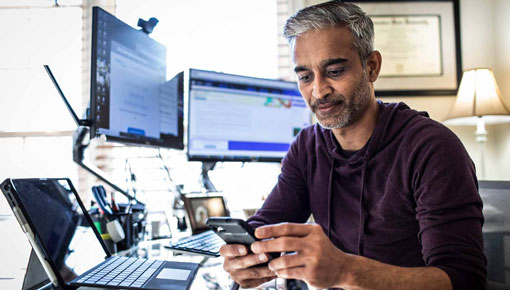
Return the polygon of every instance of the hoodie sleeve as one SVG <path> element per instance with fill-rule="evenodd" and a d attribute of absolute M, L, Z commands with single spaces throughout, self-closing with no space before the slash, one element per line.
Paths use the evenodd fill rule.
<path fill-rule="evenodd" d="M 291 145 L 290 149 L 285 157 L 282 161 L 282 169 L 277 182 L 271 193 L 265 201 L 261 209 L 258 210 L 255 215 L 248 219 L 248 223 L 254 227 L 271 224 L 275 224 L 283 222 L 290 222 L 301 223 L 306 222 L 310 215 L 310 210 L 308 194 L 305 175 L 302 169 L 307 167 L 300 163 L 300 159 L 299 152 L 303 152 L 301 148 L 305 145 L 300 143 L 304 138 L 303 130 Z"/>
<path fill-rule="evenodd" d="M 427 266 L 435 266 L 445 271 L 451 280 L 454 290 L 485 289 L 486 279 L 486 258 L 483 252 L 483 245 L 482 226 L 484 221 L 482 213 L 482 202 L 478 192 L 477 180 L 473 163 L 461 142 L 449 129 L 440 124 L 436 124 L 421 129 L 419 140 L 414 147 L 415 151 L 411 160 L 413 169 L 411 185 L 413 190 L 416 203 L 416 215 L 420 227 L 419 238 L 422 245 L 422 252 L 424 260 Z"/>

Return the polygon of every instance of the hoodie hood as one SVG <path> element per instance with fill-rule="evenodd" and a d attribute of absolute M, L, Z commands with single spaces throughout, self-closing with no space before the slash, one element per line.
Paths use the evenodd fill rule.
<path fill-rule="evenodd" d="M 393 142 L 411 120 L 419 116 L 428 117 L 428 113 L 424 112 L 420 112 L 410 109 L 406 104 L 402 103 L 386 104 L 378 101 L 379 113 L 376 126 L 372 135 L 362 149 L 357 152 L 348 159 L 344 158 L 340 153 L 342 149 L 331 130 L 322 128 L 327 150 L 331 158 L 331 169 L 329 177 L 328 192 L 328 222 L 327 235 L 331 239 L 332 210 L 333 188 L 333 181 L 335 177 L 335 170 L 339 167 L 347 167 L 347 170 L 353 172 L 361 169 L 361 189 L 359 199 L 359 218 L 358 255 L 363 255 L 363 250 L 364 238 L 368 213 L 365 204 L 365 195 L 366 169 L 371 159 L 377 155 L 380 151 Z"/>
<path fill-rule="evenodd" d="M 331 130 L 322 128 L 321 129 L 325 138 L 325 142 L 328 152 L 332 158 L 338 160 L 340 163 L 347 162 L 351 164 L 367 161 L 373 157 L 395 139 L 395 138 L 406 126 L 412 119 L 418 116 L 429 117 L 428 112 L 419 112 L 410 108 L 404 103 L 383 103 L 378 100 L 379 114 L 376 126 L 372 135 L 367 142 L 364 147 L 355 154 L 349 159 L 344 158 L 340 153 L 341 147 Z"/>

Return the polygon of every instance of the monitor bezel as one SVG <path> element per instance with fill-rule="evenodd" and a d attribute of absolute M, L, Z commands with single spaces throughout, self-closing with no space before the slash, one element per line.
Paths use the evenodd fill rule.
<path fill-rule="evenodd" d="M 191 84 L 192 86 L 191 78 L 192 72 L 195 71 L 211 73 L 228 76 L 239 76 L 257 80 L 269 81 L 282 82 L 296 85 L 295 82 L 289 81 L 255 77 L 232 74 L 219 72 L 215 71 L 198 69 L 190 68 L 188 72 L 187 81 L 187 114 L 188 118 L 187 129 L 186 143 L 187 143 L 186 153 L 188 161 L 215 162 L 271 162 L 280 163 L 284 157 L 268 157 L 244 155 L 235 156 L 213 155 L 199 155 L 197 154 L 191 155 L 189 150 L 190 138 L 190 123 L 189 119 L 191 107 L 190 105 L 191 91 Z M 312 120 L 310 114 L 310 125 L 312 125 Z"/>
<path fill-rule="evenodd" d="M 105 13 L 131 29 L 133 32 L 142 33 L 145 32 L 137 30 L 103 9 L 94 5 L 93 9 L 92 26 L 91 68 L 90 102 L 90 115 L 89 119 L 91 120 L 90 131 L 90 139 L 91 139 L 104 135 L 107 141 L 119 143 L 126 145 L 133 145 L 140 146 L 184 150 L 184 143 L 184 72 L 180 72 L 169 80 L 178 79 L 178 136 L 169 136 L 165 139 L 160 139 L 164 142 L 157 142 L 150 138 L 139 138 L 141 139 L 126 138 L 104 134 L 97 134 L 96 116 L 97 114 L 96 107 L 97 105 L 95 97 L 96 92 L 95 88 L 97 80 L 96 78 L 97 70 L 97 46 L 98 12 Z M 148 38 L 156 42 L 153 38 Z"/>

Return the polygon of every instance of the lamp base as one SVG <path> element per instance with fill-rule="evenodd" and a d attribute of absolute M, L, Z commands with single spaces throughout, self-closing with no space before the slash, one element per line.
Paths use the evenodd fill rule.
<path fill-rule="evenodd" d="M 485 142 L 487 141 L 487 137 L 488 133 L 485 126 L 485 121 L 482 117 L 478 117 L 477 120 L 477 128 L 475 132 L 475 139 L 478 144 L 479 142 L 480 152 L 480 174 L 478 175 L 478 179 L 481 180 L 485 179 L 485 161 L 484 152 Z"/>

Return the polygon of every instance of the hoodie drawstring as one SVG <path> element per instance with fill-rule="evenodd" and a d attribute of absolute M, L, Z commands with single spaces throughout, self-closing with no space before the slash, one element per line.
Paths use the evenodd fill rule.
<path fill-rule="evenodd" d="M 366 221 L 367 213 L 365 210 L 364 201 L 364 194 L 366 170 L 368 162 L 368 156 L 365 156 L 365 160 L 362 169 L 361 189 L 360 200 L 360 208 L 359 210 L 360 214 L 359 227 L 358 248 L 358 255 L 363 255 L 363 250 L 365 234 L 365 225 Z"/>
<path fill-rule="evenodd" d="M 363 255 L 363 251 L 365 231 L 365 226 L 367 214 L 365 210 L 364 203 L 364 192 L 365 184 L 366 170 L 368 163 L 368 156 L 365 156 L 366 158 L 363 165 L 362 170 L 361 188 L 360 199 L 360 206 L 359 210 L 360 216 L 359 225 L 358 248 L 358 255 Z M 328 221 L 328 225 L 327 234 L 329 239 L 331 240 L 331 236 L 332 208 L 332 196 L 333 176 L 335 168 L 335 160 L 333 157 L 332 161 L 330 174 L 329 178 L 328 195 L 327 213 Z"/>
<path fill-rule="evenodd" d="M 328 237 L 331 241 L 331 221 L 332 219 L 331 214 L 332 208 L 331 210 L 332 204 L 332 193 L 333 181 L 333 177 L 335 165 L 335 158 L 332 158 L 331 169 L 329 178 L 328 193 L 328 205 L 327 203 L 328 209 L 327 207 L 328 213 L 327 215 L 328 219 L 328 227 L 327 231 Z"/>

